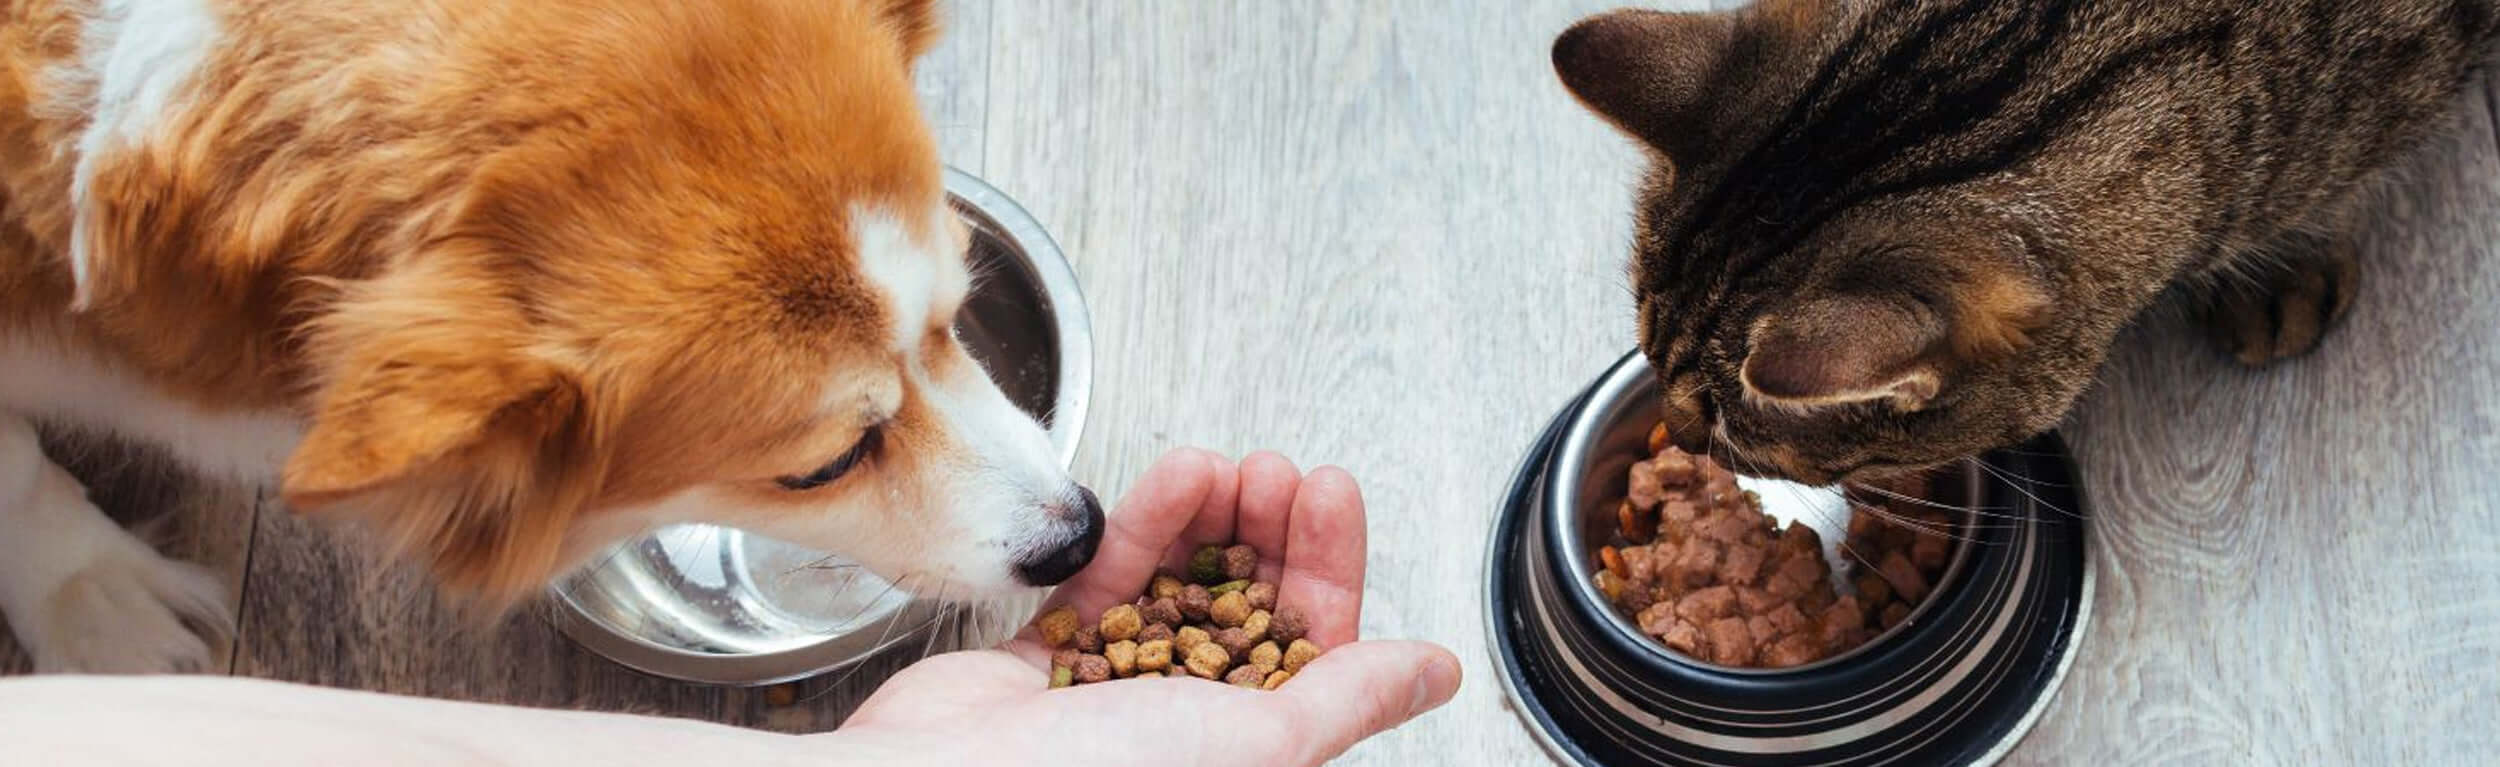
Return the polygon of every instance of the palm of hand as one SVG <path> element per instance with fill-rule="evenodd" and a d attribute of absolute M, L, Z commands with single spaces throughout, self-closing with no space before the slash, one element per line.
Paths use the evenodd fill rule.
<path fill-rule="evenodd" d="M 957 753 L 959 758 L 1106 764 L 1278 765 L 1315 764 L 1342 752 L 1353 743 L 1439 705 L 1455 693 L 1459 667 L 1445 649 L 1413 642 L 1357 642 L 1366 549 L 1362 499 L 1352 476 L 1330 467 L 1303 476 L 1283 457 L 1255 453 L 1237 466 L 1208 452 L 1179 450 L 1149 469 L 1111 517 L 1095 562 L 1054 592 L 1047 606 L 1069 605 L 1088 618 L 1137 596 L 1158 569 L 1178 571 L 1200 545 L 1241 542 L 1263 552 L 1259 579 L 1279 584 L 1279 604 L 1295 606 L 1310 617 L 1309 637 L 1330 651 L 1276 692 L 1257 691 L 1191 678 L 1131 679 L 1058 690 L 1046 690 L 1048 654 L 1030 627 L 998 649 L 943 654 L 915 664 L 886 683 L 844 724 L 844 732 L 916 733 L 933 747 Z"/>

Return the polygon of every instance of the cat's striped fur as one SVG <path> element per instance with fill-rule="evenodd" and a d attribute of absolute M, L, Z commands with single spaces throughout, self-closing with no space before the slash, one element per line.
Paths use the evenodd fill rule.
<path fill-rule="evenodd" d="M 2173 282 L 2236 272 L 2247 287 L 2218 293 L 2211 320 L 2233 351 L 2253 363 L 2307 351 L 2348 300 L 2356 271 L 2345 237 L 2360 191 L 2445 120 L 2460 89 L 2488 57 L 2500 0 L 1772 0 L 1742 11 L 1696 15 L 1627 10 L 1586 20 L 1556 41 L 1555 67 L 1580 100 L 1654 150 L 1657 164 L 1637 196 L 1638 233 L 1632 267 L 1643 346 L 1661 371 L 1679 444 L 1717 449 L 1751 471 L 1817 481 L 1929 465 L 2021 439 L 2055 424 L 2089 380 L 2119 329 Z"/>

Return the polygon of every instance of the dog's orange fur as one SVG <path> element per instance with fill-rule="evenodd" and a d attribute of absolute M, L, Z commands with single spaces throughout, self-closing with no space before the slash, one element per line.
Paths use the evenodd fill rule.
<path fill-rule="evenodd" d="M 635 504 L 691 482 L 752 474 L 759 506 L 778 502 L 770 477 L 805 473 L 850 443 L 867 423 L 821 412 L 847 388 L 892 387 L 894 323 L 944 324 L 944 317 L 890 317 L 860 280 L 842 212 L 862 206 L 925 210 L 941 200 L 940 167 L 911 92 L 910 62 L 932 42 L 937 26 L 929 0 L 711 0 L 701 3 L 582 0 L 236 0 L 222 5 L 222 43 L 145 151 L 114 154 L 95 176 L 94 265 L 84 308 L 73 309 L 68 153 L 82 116 L 45 113 L 46 69 L 75 54 L 78 0 L 16 0 L 0 11 L 0 176 L 6 196 L 0 239 L 0 330 L 33 334 L 107 358 L 203 409 L 287 409 L 312 424 L 282 476 L 282 494 L 301 509 L 363 519 L 401 550 L 430 561 L 446 584 L 502 605 L 534 592 L 572 556 L 566 536 L 586 509 Z M 908 433 L 915 422 L 908 404 L 891 427 Z M 827 384 L 831 371 L 864 371 Z"/>

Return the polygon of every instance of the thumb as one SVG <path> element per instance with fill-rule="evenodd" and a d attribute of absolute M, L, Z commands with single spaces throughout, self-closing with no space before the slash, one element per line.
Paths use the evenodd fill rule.
<path fill-rule="evenodd" d="M 1317 764 L 1337 756 L 1361 740 L 1398 726 L 1451 700 L 1459 685 L 1462 671 L 1452 652 L 1431 643 L 1411 641 L 1362 641 L 1329 650 L 1263 701 L 1277 715 L 1300 725 L 1297 735 L 1306 752 L 1301 764 Z"/>

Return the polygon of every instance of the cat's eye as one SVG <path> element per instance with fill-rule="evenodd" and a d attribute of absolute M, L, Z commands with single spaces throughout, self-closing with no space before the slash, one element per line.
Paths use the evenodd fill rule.
<path fill-rule="evenodd" d="M 813 490 L 835 482 L 855 468 L 859 463 L 872 456 L 880 444 L 883 426 L 870 426 L 853 446 L 821 467 L 806 475 L 783 476 L 776 479 L 777 484 L 786 490 L 795 491 Z"/>

